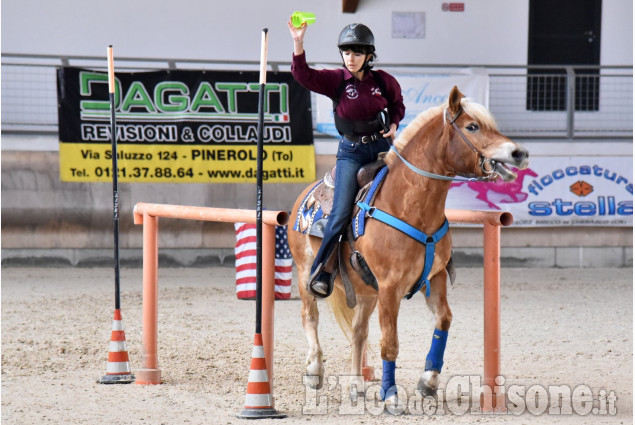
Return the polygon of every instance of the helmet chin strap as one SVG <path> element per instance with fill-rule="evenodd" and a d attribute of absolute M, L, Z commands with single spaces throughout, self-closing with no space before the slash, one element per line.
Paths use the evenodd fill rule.
<path fill-rule="evenodd" d="M 365 53 L 365 60 L 361 68 L 361 70 L 366 71 L 370 70 L 367 68 L 370 60 L 369 61 L 368 56 L 371 56 L 372 58 L 372 54 Z"/>

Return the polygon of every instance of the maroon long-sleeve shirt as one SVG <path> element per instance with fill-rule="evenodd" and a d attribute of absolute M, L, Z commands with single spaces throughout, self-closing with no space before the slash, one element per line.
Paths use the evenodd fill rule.
<path fill-rule="evenodd" d="M 387 108 L 390 122 L 398 126 L 405 113 L 405 108 L 400 85 L 392 75 L 380 70 L 374 70 L 370 72 L 365 72 L 363 78 L 360 82 L 346 68 L 331 70 L 316 70 L 307 65 L 305 52 L 299 55 L 293 55 L 291 71 L 296 81 L 309 90 L 326 96 L 332 99 L 336 95 L 343 78 L 346 80 L 346 86 L 340 98 L 336 111 L 339 116 L 348 120 L 361 121 L 372 121 L 376 119 L 379 111 Z M 382 93 L 379 85 L 374 78 L 375 73 L 381 74 L 386 93 Z"/>

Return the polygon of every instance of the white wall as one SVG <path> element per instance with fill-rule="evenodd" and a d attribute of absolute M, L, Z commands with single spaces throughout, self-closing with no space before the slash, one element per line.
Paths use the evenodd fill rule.
<path fill-rule="evenodd" d="M 465 12 L 442 12 L 442 0 L 360 0 L 356 14 L 341 13 L 341 1 L 287 0 L 268 1 L 260 0 L 112 0 L 2 0 L 2 52 L 9 53 L 103 56 L 108 44 L 115 45 L 115 55 L 121 57 L 247 60 L 259 60 L 260 32 L 264 26 L 270 29 L 269 57 L 271 61 L 290 61 L 292 44 L 285 21 L 293 10 L 314 11 L 318 21 L 310 27 L 305 42 L 310 62 L 333 62 L 339 60 L 335 45 L 340 29 L 350 22 L 364 22 L 374 31 L 381 63 L 460 64 L 527 64 L 528 0 L 464 0 Z M 602 64 L 632 64 L 632 0 L 604 0 L 602 46 Z M 426 12 L 425 39 L 391 39 L 391 16 L 393 12 Z"/>
<path fill-rule="evenodd" d="M 633 0 L 604 0 L 602 7 L 602 17 L 601 54 L 600 63 L 604 65 L 633 65 Z"/>

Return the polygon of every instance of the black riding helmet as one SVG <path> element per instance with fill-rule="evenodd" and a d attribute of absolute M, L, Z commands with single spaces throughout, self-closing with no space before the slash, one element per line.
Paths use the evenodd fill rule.
<path fill-rule="evenodd" d="M 338 41 L 338 48 L 342 49 L 347 46 L 363 46 L 370 47 L 371 53 L 375 51 L 374 42 L 374 36 L 370 29 L 366 25 L 357 23 L 347 25 L 341 32 Z"/>
<path fill-rule="evenodd" d="M 370 60 L 365 61 L 362 67 L 363 70 L 370 70 L 373 66 L 371 63 L 376 57 L 375 53 L 374 36 L 371 30 L 366 25 L 358 23 L 354 23 L 346 26 L 341 32 L 338 39 L 338 46 L 341 54 L 343 50 L 349 49 L 358 53 L 370 54 L 371 56 Z"/>

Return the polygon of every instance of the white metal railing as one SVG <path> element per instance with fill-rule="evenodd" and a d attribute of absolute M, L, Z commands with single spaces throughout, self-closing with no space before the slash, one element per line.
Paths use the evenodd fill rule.
<path fill-rule="evenodd" d="M 489 105 L 503 133 L 515 137 L 551 137 L 568 139 L 586 137 L 633 138 L 633 73 L 631 67 L 606 66 L 598 67 L 550 66 L 446 65 L 380 64 L 382 68 L 423 73 L 456 72 L 467 67 L 484 69 L 490 75 L 490 94 Z M 105 70 L 106 59 L 99 57 L 8 54 L 2 53 L 2 115 L 1 120 L 3 133 L 27 132 L 45 134 L 57 133 L 57 103 L 56 68 L 62 66 L 74 66 Z M 259 70 L 257 61 L 225 61 L 141 58 L 117 58 L 117 69 L 131 71 L 164 69 L 241 70 Z M 270 62 L 269 67 L 273 72 L 290 70 L 290 62 Z"/>

